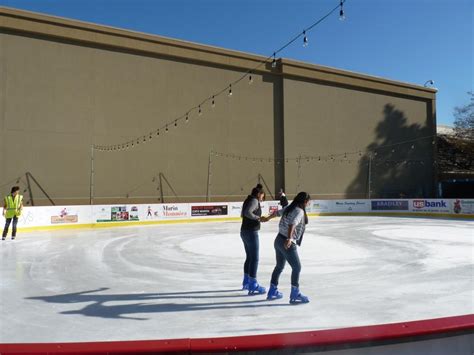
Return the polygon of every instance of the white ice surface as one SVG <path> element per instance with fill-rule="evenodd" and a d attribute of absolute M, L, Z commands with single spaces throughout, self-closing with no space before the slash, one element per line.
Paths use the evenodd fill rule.
<path fill-rule="evenodd" d="M 283 299 L 271 302 L 265 300 L 265 296 L 248 296 L 240 290 L 244 252 L 239 233 L 240 223 L 201 223 L 28 233 L 20 233 L 17 240 L 0 242 L 0 343 L 35 342 L 59 342 L 154 339 L 225 336 L 290 332 L 398 322 L 474 313 L 474 247 L 474 222 L 462 220 L 366 217 L 311 217 L 299 254 L 302 264 L 301 291 L 311 298 L 310 304 L 294 306 L 288 304 L 291 268 L 287 265 L 280 279 L 280 288 L 284 295 Z M 263 225 L 260 235 L 260 262 L 258 277 L 260 283 L 267 287 L 274 264 L 273 241 L 277 231 L 277 220 Z"/>

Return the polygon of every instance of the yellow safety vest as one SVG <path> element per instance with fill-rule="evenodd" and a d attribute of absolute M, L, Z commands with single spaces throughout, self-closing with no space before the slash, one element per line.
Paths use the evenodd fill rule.
<path fill-rule="evenodd" d="M 21 206 L 23 198 L 23 196 L 19 194 L 17 194 L 14 199 L 12 195 L 9 195 L 5 197 L 6 212 L 5 218 L 9 218 L 18 217 L 21 215 Z"/>

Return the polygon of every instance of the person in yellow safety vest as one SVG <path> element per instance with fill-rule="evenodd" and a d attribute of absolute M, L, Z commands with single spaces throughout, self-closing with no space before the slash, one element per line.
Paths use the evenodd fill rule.
<path fill-rule="evenodd" d="M 23 196 L 19 194 L 20 187 L 14 185 L 11 190 L 11 194 L 5 197 L 4 200 L 3 216 L 4 216 L 6 221 L 2 236 L 2 240 L 5 240 L 8 233 L 9 227 L 13 219 L 12 236 L 12 240 L 14 240 L 16 236 L 18 218 L 21 214 L 23 207 Z"/>

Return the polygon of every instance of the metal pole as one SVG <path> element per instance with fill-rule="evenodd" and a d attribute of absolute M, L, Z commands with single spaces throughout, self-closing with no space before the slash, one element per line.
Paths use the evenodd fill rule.
<path fill-rule="evenodd" d="M 90 181 L 90 205 L 93 205 L 94 195 L 94 145 L 91 145 L 91 161 L 90 159 L 91 164 Z"/>
<path fill-rule="evenodd" d="M 211 183 L 211 175 L 212 159 L 212 155 L 213 151 L 211 150 L 210 150 L 208 164 L 208 172 L 207 189 L 206 198 L 206 202 L 210 202 L 210 198 L 211 188 L 210 189 Z"/>
<path fill-rule="evenodd" d="M 165 203 L 164 198 L 163 188 L 162 183 L 162 174 L 160 171 L 159 176 L 159 187 L 160 191 L 161 203 Z"/>
<path fill-rule="evenodd" d="M 29 191 L 29 195 L 31 203 L 31 206 L 34 206 L 34 202 L 31 186 L 29 178 L 29 176 L 28 172 L 24 175 L 26 176 L 28 191 Z"/>
<path fill-rule="evenodd" d="M 372 154 L 369 154 L 368 174 L 368 199 L 371 199 L 371 172 L 372 158 Z"/>
<path fill-rule="evenodd" d="M 27 176 L 29 176 L 37 186 L 43 193 L 48 199 L 53 206 L 56 204 L 54 202 L 48 194 L 34 177 L 30 172 L 26 172 Z"/>

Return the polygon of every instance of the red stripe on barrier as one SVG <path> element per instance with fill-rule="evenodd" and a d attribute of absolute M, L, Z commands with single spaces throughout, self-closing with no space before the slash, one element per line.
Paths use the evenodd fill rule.
<path fill-rule="evenodd" d="M 315 346 L 332 345 L 384 340 L 423 336 L 435 334 L 466 330 L 474 330 L 474 315 L 469 315 L 399 323 L 336 329 L 291 333 L 247 336 L 205 339 L 195 339 L 191 341 L 191 351 L 237 351 L 274 349 L 289 348 L 297 348 Z"/>
<path fill-rule="evenodd" d="M 374 341 L 391 340 L 449 333 L 468 330 L 474 330 L 474 313 L 469 315 L 378 325 L 303 332 L 215 338 L 180 339 L 164 340 L 135 341 L 97 342 L 60 343 L 0 344 L 0 355 L 21 354 L 37 355 L 54 354 L 111 354 L 160 353 L 221 352 L 277 349 L 346 344 Z"/>

